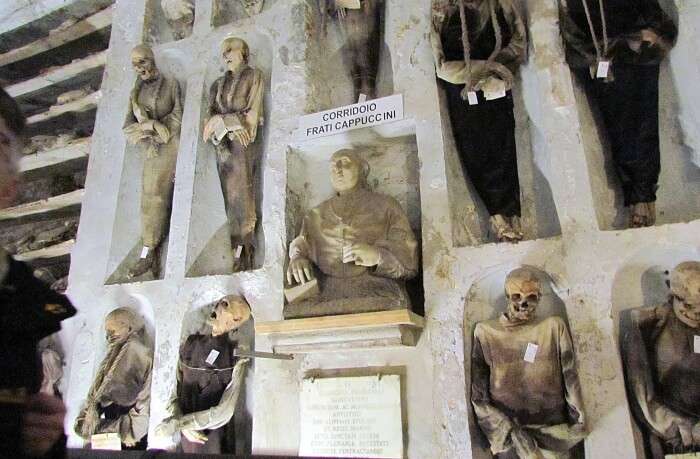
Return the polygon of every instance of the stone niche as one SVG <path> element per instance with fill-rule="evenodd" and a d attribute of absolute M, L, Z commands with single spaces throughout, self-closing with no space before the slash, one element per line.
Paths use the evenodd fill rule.
<path fill-rule="evenodd" d="M 271 8 L 278 0 L 213 0 L 213 13 L 211 21 L 212 27 L 217 27 L 252 17 L 262 12 Z"/>
<path fill-rule="evenodd" d="M 220 53 L 220 42 L 228 36 L 235 36 L 243 39 L 248 43 L 250 50 L 249 65 L 261 71 L 264 79 L 263 125 L 258 127 L 256 140 L 249 148 L 257 159 L 257 167 L 254 172 L 255 176 L 257 217 L 255 258 L 254 265 L 256 269 L 262 266 L 265 254 L 264 229 L 262 225 L 263 199 L 263 170 L 267 161 L 271 146 L 268 133 L 270 128 L 269 117 L 272 110 L 271 84 L 272 76 L 272 43 L 269 37 L 249 28 L 244 31 L 237 31 L 212 39 L 211 53 L 207 56 L 207 69 L 204 81 L 203 97 L 200 107 L 199 129 L 194 148 L 196 152 L 195 179 L 189 226 L 188 250 L 185 269 L 188 277 L 195 277 L 218 274 L 230 274 L 233 260 L 233 252 L 231 248 L 229 224 L 226 215 L 223 196 L 217 167 L 215 147 L 210 143 L 203 142 L 202 133 L 204 125 L 208 117 L 209 95 L 211 85 L 226 72 Z"/>
<path fill-rule="evenodd" d="M 521 266 L 508 264 L 496 266 L 483 276 L 473 282 L 466 295 L 464 325 L 464 362 L 466 398 L 468 406 L 468 425 L 473 459 L 489 459 L 493 458 L 488 441 L 481 431 L 471 404 L 471 379 L 473 335 L 474 329 L 477 323 L 498 318 L 506 309 L 506 301 L 504 289 L 505 280 L 508 273 Z M 566 310 L 565 301 L 568 294 L 568 289 L 563 280 L 555 274 L 551 275 L 535 266 L 524 265 L 536 271 L 542 287 L 542 296 L 537 309 L 537 318 L 556 316 L 562 318 L 572 332 Z M 583 441 L 572 450 L 572 459 L 584 459 Z M 581 355 L 577 355 L 576 360 L 581 359 Z"/>
<path fill-rule="evenodd" d="M 682 244 L 665 245 L 657 244 L 645 248 L 625 260 L 613 277 L 611 295 L 613 324 L 615 341 L 618 353 L 620 348 L 620 327 L 621 317 L 628 309 L 643 307 L 653 307 L 662 305 L 668 300 L 669 290 L 668 282 L 670 273 L 677 264 L 686 261 L 700 260 L 700 248 Z M 636 419 L 632 416 L 633 433 L 635 444 L 639 457 L 645 457 L 645 452 L 649 447 L 648 442 Z"/>
<path fill-rule="evenodd" d="M 132 281 L 137 282 L 154 280 L 150 272 L 132 280 L 127 279 L 127 271 L 140 257 L 142 248 L 141 231 L 142 214 L 141 210 L 142 182 L 145 154 L 138 146 L 128 143 L 122 131 L 128 113 L 121 113 L 115 120 L 112 135 L 121 137 L 124 148 L 123 165 L 114 223 L 114 236 L 112 240 L 107 270 L 106 284 L 115 284 Z M 164 76 L 177 79 L 180 85 L 181 101 L 184 108 L 187 86 L 187 79 L 190 68 L 187 63 L 188 58 L 178 49 L 170 48 L 160 52 L 154 51 L 157 66 Z M 169 224 L 160 247 L 161 279 L 164 275 L 167 256 Z M 178 155 L 192 154 L 183 147 L 181 133 Z M 137 77 L 133 71 L 129 71 L 126 76 L 133 86 Z M 178 181 L 176 172 L 175 183 Z"/>
<path fill-rule="evenodd" d="M 146 12 L 144 28 L 144 38 L 147 43 L 151 45 L 156 45 L 178 40 L 184 38 L 188 38 L 191 34 L 192 27 L 190 25 L 189 33 L 184 33 L 184 37 L 178 37 L 177 33 L 168 21 L 166 14 L 163 8 L 161 0 L 146 0 Z M 197 15 L 196 4 L 195 6 L 194 14 Z M 192 21 L 196 19 L 193 16 Z M 187 2 L 183 0 L 183 4 Z"/>

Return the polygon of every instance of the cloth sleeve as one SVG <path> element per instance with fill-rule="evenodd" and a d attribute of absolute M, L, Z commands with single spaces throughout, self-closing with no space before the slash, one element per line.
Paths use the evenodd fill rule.
<path fill-rule="evenodd" d="M 180 87 L 178 81 L 173 79 L 172 83 L 169 86 L 169 97 L 172 98 L 173 103 L 173 107 L 170 113 L 163 117 L 161 121 L 168 129 L 170 134 L 170 138 L 179 134 L 181 127 L 183 111 Z"/>
<path fill-rule="evenodd" d="M 253 80 L 249 91 L 247 103 L 244 110 L 245 124 L 247 126 L 252 142 L 256 140 L 258 126 L 263 124 L 263 107 L 264 85 L 262 74 L 259 70 L 255 69 L 253 72 Z"/>
<path fill-rule="evenodd" d="M 507 46 L 503 48 L 495 58 L 495 61 L 509 68 L 512 73 L 516 72 L 519 65 L 525 61 L 527 50 L 527 33 L 524 21 L 518 6 L 514 5 L 512 0 L 500 0 L 500 4 L 512 35 L 510 40 Z"/>
<path fill-rule="evenodd" d="M 406 214 L 396 200 L 390 199 L 386 213 L 387 227 L 384 240 L 375 241 L 375 247 L 380 251 L 380 260 L 373 273 L 373 275 L 395 279 L 406 279 L 414 277 L 418 271 L 418 264 L 417 241 L 411 228 Z"/>
<path fill-rule="evenodd" d="M 150 396 L 152 368 L 150 365 L 145 376 L 142 390 L 138 394 L 136 401 L 133 407 L 129 410 L 128 414 L 120 418 L 119 429 L 121 440 L 128 446 L 134 445 L 148 434 L 148 427 L 150 411 Z"/>
<path fill-rule="evenodd" d="M 622 316 L 623 322 L 620 327 L 623 331 L 621 339 L 621 350 L 628 391 L 633 402 L 633 407 L 640 412 L 641 416 L 636 416 L 643 420 L 653 433 L 667 441 L 680 440 L 680 428 L 691 430 L 694 423 L 688 418 L 663 405 L 657 397 L 652 372 L 652 366 L 647 352 L 647 343 L 655 330 L 662 327 L 665 321 L 664 313 L 656 308 L 640 308 L 628 312 Z"/>
<path fill-rule="evenodd" d="M 512 446 L 510 435 L 514 426 L 512 420 L 490 402 L 490 367 L 483 350 L 481 328 L 478 323 L 474 332 L 471 366 L 471 400 L 478 423 L 489 442 L 492 453 L 496 454 L 508 451 Z"/>
<path fill-rule="evenodd" d="M 312 254 L 311 245 L 308 237 L 307 224 L 308 216 L 306 216 L 302 222 L 302 224 L 299 235 L 290 243 L 289 250 L 289 255 L 290 261 L 300 257 L 309 259 L 315 262 L 312 258 Z"/>

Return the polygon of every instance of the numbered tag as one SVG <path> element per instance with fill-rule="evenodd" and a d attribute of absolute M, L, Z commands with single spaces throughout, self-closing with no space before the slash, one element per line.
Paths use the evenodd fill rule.
<path fill-rule="evenodd" d="M 694 338 L 694 353 L 700 354 L 700 335 L 695 335 Z"/>
<path fill-rule="evenodd" d="M 478 99 L 477 95 L 475 91 L 469 91 L 468 94 L 468 101 L 469 105 L 477 105 L 478 103 Z"/>
<path fill-rule="evenodd" d="M 608 76 L 610 66 L 610 62 L 608 61 L 599 61 L 597 67 L 596 78 L 606 79 Z"/>
<path fill-rule="evenodd" d="M 528 343 L 525 353 L 524 357 L 524 361 L 531 363 L 534 363 L 536 355 L 538 351 L 538 345 L 533 343 Z"/>
<path fill-rule="evenodd" d="M 91 449 L 96 450 L 121 450 L 121 441 L 120 437 L 118 433 L 105 433 L 103 434 L 95 434 L 91 436 Z"/>
<path fill-rule="evenodd" d="M 148 255 L 149 251 L 149 248 L 144 246 L 142 249 L 140 256 L 141 259 L 145 259 Z"/>
<path fill-rule="evenodd" d="M 242 253 L 243 247 L 242 245 L 238 245 L 234 253 L 234 257 L 237 259 L 239 259 L 240 258 Z"/>
<path fill-rule="evenodd" d="M 205 361 L 208 365 L 213 365 L 216 360 L 220 354 L 220 352 L 214 349 L 212 350 L 211 350 L 208 356 Z"/>

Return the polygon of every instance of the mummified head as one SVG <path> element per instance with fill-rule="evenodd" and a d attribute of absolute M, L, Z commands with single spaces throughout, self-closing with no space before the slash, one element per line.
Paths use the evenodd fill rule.
<path fill-rule="evenodd" d="M 149 81 L 158 77 L 159 73 L 158 69 L 156 65 L 154 55 L 152 49 L 146 45 L 138 45 L 131 51 L 131 60 L 133 68 L 143 81 Z"/>
<path fill-rule="evenodd" d="M 348 149 L 344 149 L 338 151 L 332 155 L 330 162 L 331 182 L 335 191 L 341 194 L 355 189 L 365 187 L 367 182 L 367 178 L 369 173 L 369 165 L 356 151 Z"/>
<path fill-rule="evenodd" d="M 505 285 L 505 292 L 508 303 L 508 308 L 507 315 L 511 320 L 524 321 L 529 321 L 535 317 L 537 307 L 541 297 L 541 283 L 534 270 L 526 267 L 521 267 L 510 272 L 506 278 Z"/>
<path fill-rule="evenodd" d="M 241 65 L 248 63 L 249 55 L 249 46 L 243 39 L 235 37 L 229 37 L 224 40 L 221 45 L 221 49 L 222 57 L 229 71 L 235 72 Z"/>
<path fill-rule="evenodd" d="M 700 262 L 694 261 L 689 261 L 677 265 L 672 272 L 670 278 L 670 287 L 674 311 L 677 317 L 685 324 L 693 328 L 700 328 Z"/>
<path fill-rule="evenodd" d="M 218 301 L 206 323 L 212 327 L 212 336 L 219 336 L 237 329 L 251 318 L 251 312 L 250 307 L 246 300 L 242 297 L 234 295 L 229 295 Z"/>
<path fill-rule="evenodd" d="M 109 343 L 113 343 L 123 341 L 131 334 L 140 331 L 144 326 L 144 324 L 140 317 L 131 310 L 127 308 L 119 308 L 110 312 L 105 319 L 105 326 L 106 338 Z"/>

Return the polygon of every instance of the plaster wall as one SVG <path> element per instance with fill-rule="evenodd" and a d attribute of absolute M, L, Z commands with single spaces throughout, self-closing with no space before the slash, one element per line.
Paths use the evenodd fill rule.
<path fill-rule="evenodd" d="M 676 260 L 698 258 L 700 227 L 692 200 L 695 182 L 672 192 L 680 194 L 674 216 L 650 228 L 619 231 L 600 223 L 601 206 L 612 209 L 612 199 L 601 199 L 604 170 L 588 158 L 593 128 L 582 113 L 558 34 L 556 0 L 532 0 L 527 3 L 531 54 L 516 88 L 519 146 L 524 146 L 524 186 L 531 187 L 529 240 L 515 245 L 484 243 L 482 215 L 453 197 L 466 189 L 451 158 L 449 123 L 436 79 L 428 37 L 431 4 L 423 0 L 387 0 L 380 94 L 403 93 L 409 141 L 396 142 L 394 154 L 416 154 L 415 171 L 404 180 L 421 191 L 405 199 L 411 217 L 420 220 L 426 326 L 417 347 L 299 355 L 293 362 L 257 360 L 248 372 L 245 407 L 252 422 L 250 449 L 257 454 L 297 454 L 299 444 L 299 392 L 303 377 L 387 373 L 402 375 L 405 451 L 408 458 L 484 457 L 483 448 L 471 441 L 465 350 L 476 317 L 466 294 L 484 276 L 499 280 L 509 268 L 524 264 L 535 266 L 554 279 L 573 335 L 590 434 L 585 443 L 586 457 L 638 458 L 615 339 L 616 308 L 636 305 L 647 297 L 639 294 L 659 285 L 634 266 L 671 266 Z M 121 192 L 129 186 L 137 199 L 138 184 L 121 129 L 134 77 L 129 60 L 130 49 L 144 39 L 146 9 L 143 0 L 118 0 L 93 140 L 80 227 L 71 270 L 69 294 L 80 314 L 66 323 L 61 337 L 69 359 L 67 398 L 69 431 L 101 358 L 104 338 L 100 328 L 107 312 L 122 304 L 147 304 L 153 312 L 155 352 L 149 446 L 169 447 L 170 441 L 155 437 L 153 428 L 166 416 L 165 408 L 174 388 L 178 346 L 187 328 L 185 317 L 230 293 L 245 293 L 257 322 L 282 319 L 282 290 L 287 240 L 297 229 L 287 188 L 301 195 L 304 181 L 293 159 L 313 147 L 296 145 L 293 134 L 298 116 L 352 101 L 338 98 L 351 95 L 350 85 L 328 78 L 328 70 L 342 67 L 324 64 L 318 36 L 316 2 L 300 0 L 277 1 L 257 15 L 212 29 L 213 0 L 198 0 L 193 35 L 183 40 L 155 45 L 155 57 L 187 85 L 164 279 L 138 283 L 104 285 L 114 266 L 114 245 L 133 236 L 136 213 L 124 213 Z M 222 202 L 205 190 L 216 190 L 217 180 L 207 150 L 200 143 L 203 106 L 221 39 L 230 34 L 251 38 L 251 51 L 267 58 L 261 66 L 269 83 L 261 171 L 261 235 L 265 249 L 258 269 L 233 275 L 191 271 L 201 229 L 207 232 L 221 224 Z M 673 147 L 673 132 L 698 126 L 683 99 L 678 114 L 669 106 L 665 120 L 681 115 L 676 129 L 662 132 L 662 143 L 679 159 L 665 163 L 666 185 L 684 174 L 692 147 Z M 372 145 L 377 133 L 367 129 L 349 137 L 328 139 L 328 157 L 336 145 Z M 476 237 L 459 240 L 455 227 L 469 212 Z M 670 63 L 670 70 L 688 78 L 688 59 Z M 269 350 L 271 342 L 259 336 L 255 349 Z M 300 196 L 312 206 L 323 192 Z M 692 1 L 678 11 L 684 24 L 683 10 L 696 15 Z M 697 86 L 688 84 L 685 91 L 700 98 Z M 320 184 L 328 176 L 313 168 Z M 77 447 L 82 443 L 72 434 L 70 444 Z M 689 60 L 698 63 L 697 50 Z M 378 163 L 389 170 L 389 162 Z"/>

